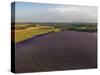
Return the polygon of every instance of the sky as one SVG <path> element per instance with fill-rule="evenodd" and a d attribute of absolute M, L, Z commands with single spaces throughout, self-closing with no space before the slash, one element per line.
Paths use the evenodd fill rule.
<path fill-rule="evenodd" d="M 67 23 L 72 22 L 84 22 L 82 23 L 86 22 L 93 23 L 97 22 L 97 7 L 95 6 L 87 6 L 71 5 L 55 4 L 38 3 L 25 2 L 16 2 L 15 5 L 15 21 L 18 22 L 63 22 Z"/>

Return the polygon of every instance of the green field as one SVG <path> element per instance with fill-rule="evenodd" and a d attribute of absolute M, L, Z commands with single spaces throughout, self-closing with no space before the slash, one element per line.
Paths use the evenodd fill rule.
<path fill-rule="evenodd" d="M 83 24 L 79 23 L 74 23 L 76 24 L 58 24 L 52 25 L 56 28 L 61 28 L 62 31 L 72 31 L 85 32 L 96 32 L 97 30 L 97 24 L 95 23 L 81 23 Z"/>
<path fill-rule="evenodd" d="M 32 26 L 20 25 L 16 25 L 15 28 L 15 42 L 19 42 L 30 38 L 37 35 L 45 34 L 51 32 L 56 32 L 60 31 L 60 28 L 55 28 L 48 26 Z M 12 31 L 13 33 L 13 30 Z"/>

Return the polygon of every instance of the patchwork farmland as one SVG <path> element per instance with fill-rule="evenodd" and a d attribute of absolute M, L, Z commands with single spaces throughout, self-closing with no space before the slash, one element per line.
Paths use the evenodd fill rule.
<path fill-rule="evenodd" d="M 92 23 L 82 24 L 75 24 L 57 23 L 37 23 L 35 24 L 16 24 L 14 29 L 14 26 L 12 26 L 12 33 L 15 33 L 15 37 L 16 53 L 15 59 L 16 63 L 15 65 L 16 67 L 16 72 L 31 72 L 46 71 L 68 69 L 81 69 L 92 68 L 96 68 L 97 66 L 97 29 L 97 25 Z M 13 37 L 11 38 L 13 39 Z M 11 41 L 13 42 L 15 41 Z"/>

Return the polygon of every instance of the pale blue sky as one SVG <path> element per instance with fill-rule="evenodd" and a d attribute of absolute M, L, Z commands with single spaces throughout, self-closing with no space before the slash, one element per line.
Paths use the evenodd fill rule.
<path fill-rule="evenodd" d="M 54 4 L 39 3 L 23 2 L 16 2 L 15 5 L 15 17 L 16 17 L 15 21 L 18 22 L 96 22 L 97 20 L 97 7 L 93 6 L 82 6 L 70 5 Z"/>

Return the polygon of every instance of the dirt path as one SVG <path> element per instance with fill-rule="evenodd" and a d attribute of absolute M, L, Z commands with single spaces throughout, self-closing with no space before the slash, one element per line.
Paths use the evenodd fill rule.
<path fill-rule="evenodd" d="M 16 44 L 16 72 L 30 72 L 47 71 L 55 70 L 72 69 L 79 69 L 92 68 L 96 68 L 96 63 L 97 48 L 97 44 L 96 39 L 97 41 L 97 36 L 91 35 L 93 33 L 81 32 L 68 31 L 65 31 L 61 32 L 53 33 L 41 36 L 31 38 L 22 42 Z"/>

